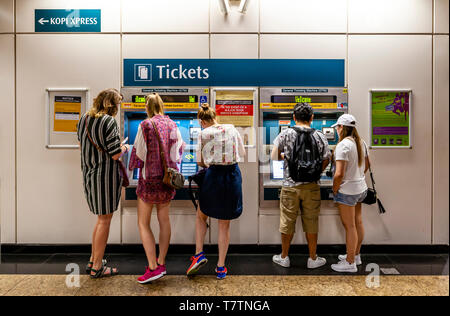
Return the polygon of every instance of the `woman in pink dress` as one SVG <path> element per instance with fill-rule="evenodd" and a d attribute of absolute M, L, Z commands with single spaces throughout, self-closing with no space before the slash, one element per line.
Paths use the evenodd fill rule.
<path fill-rule="evenodd" d="M 154 93 L 147 96 L 146 109 L 149 118 L 140 123 L 131 155 L 129 169 L 139 168 L 139 180 L 136 192 L 138 199 L 138 224 L 141 238 L 148 261 L 148 265 L 144 275 L 138 278 L 139 283 L 144 284 L 160 278 L 166 274 L 165 260 L 170 242 L 171 230 L 169 215 L 170 202 L 175 197 L 175 190 L 163 183 L 164 170 L 161 159 L 159 143 L 155 129 L 156 128 L 160 136 L 166 161 L 167 167 L 177 169 L 177 162 L 181 162 L 181 156 L 184 144 L 176 124 L 169 117 L 164 115 L 164 103 L 158 94 Z M 154 206 L 156 206 L 158 219 L 160 227 L 159 244 L 159 258 L 156 255 L 155 239 L 150 227 L 151 214 Z"/>

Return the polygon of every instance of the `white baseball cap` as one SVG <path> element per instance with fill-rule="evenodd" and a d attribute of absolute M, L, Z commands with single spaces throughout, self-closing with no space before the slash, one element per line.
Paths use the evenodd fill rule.
<path fill-rule="evenodd" d="M 339 125 L 354 127 L 356 127 L 356 120 L 354 116 L 349 114 L 344 114 L 340 116 L 335 124 L 330 127 L 334 127 L 333 128 Z"/>

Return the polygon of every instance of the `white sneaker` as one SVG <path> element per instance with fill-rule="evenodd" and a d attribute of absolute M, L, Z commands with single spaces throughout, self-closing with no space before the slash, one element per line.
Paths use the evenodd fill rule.
<path fill-rule="evenodd" d="M 323 266 L 327 263 L 326 259 L 321 257 L 317 256 L 316 260 L 314 260 L 310 258 L 308 258 L 307 267 L 309 269 L 315 269 Z"/>
<path fill-rule="evenodd" d="M 354 273 L 359 272 L 355 263 L 351 264 L 349 263 L 345 260 L 343 260 L 336 264 L 331 265 L 332 270 L 339 272 Z"/>
<path fill-rule="evenodd" d="M 274 255 L 273 258 L 273 262 L 283 267 L 288 268 L 290 267 L 290 261 L 289 256 L 287 256 L 284 258 L 281 257 L 281 253 L 280 255 Z"/>
<path fill-rule="evenodd" d="M 355 263 L 358 267 L 358 265 L 362 265 L 361 255 L 360 254 L 355 256 Z M 347 259 L 347 255 L 339 255 L 338 257 L 339 261 L 342 261 Z"/>

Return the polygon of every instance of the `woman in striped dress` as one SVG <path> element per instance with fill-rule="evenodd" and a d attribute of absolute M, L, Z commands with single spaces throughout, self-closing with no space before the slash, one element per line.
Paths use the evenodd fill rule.
<path fill-rule="evenodd" d="M 84 192 L 91 212 L 98 217 L 93 236 L 91 258 L 86 270 L 94 278 L 116 275 L 119 271 L 115 268 L 106 267 L 103 258 L 109 234 L 110 226 L 113 214 L 118 208 L 121 195 L 121 189 L 122 181 L 117 160 L 129 149 L 128 145 L 122 145 L 120 141 L 119 130 L 115 119 L 122 97 L 116 89 L 109 89 L 101 92 L 95 99 L 92 108 L 78 121 L 77 132 L 81 150 L 81 167 L 83 175 Z"/>

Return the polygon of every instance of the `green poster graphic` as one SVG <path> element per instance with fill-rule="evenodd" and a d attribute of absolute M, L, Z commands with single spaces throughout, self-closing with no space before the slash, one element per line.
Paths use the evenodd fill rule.
<path fill-rule="evenodd" d="M 406 91 L 371 91 L 371 129 L 371 136 L 371 147 L 410 147 L 410 92 Z"/>

